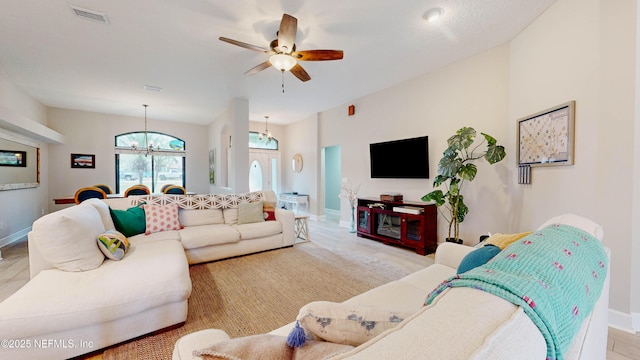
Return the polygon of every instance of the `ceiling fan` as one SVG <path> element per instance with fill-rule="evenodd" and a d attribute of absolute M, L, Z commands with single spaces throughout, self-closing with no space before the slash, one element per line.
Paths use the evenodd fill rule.
<path fill-rule="evenodd" d="M 338 60 L 343 58 L 343 50 L 308 50 L 296 51 L 295 39 L 297 30 L 297 19 L 290 15 L 284 13 L 277 34 L 277 39 L 271 41 L 269 48 L 253 45 L 224 37 L 220 37 L 219 40 L 251 50 L 265 53 L 270 55 L 269 59 L 244 73 L 250 76 L 272 66 L 282 72 L 289 71 L 304 83 L 312 78 L 297 61 L 315 61 Z"/>

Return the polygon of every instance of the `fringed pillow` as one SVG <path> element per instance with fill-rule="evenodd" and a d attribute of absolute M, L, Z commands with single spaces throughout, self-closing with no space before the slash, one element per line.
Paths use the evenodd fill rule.
<path fill-rule="evenodd" d="M 288 345 L 294 347 L 303 346 L 309 338 L 315 338 L 335 343 L 358 346 L 387 330 L 396 326 L 406 318 L 413 314 L 412 312 L 398 311 L 376 307 L 369 307 L 349 304 L 324 301 L 316 301 L 308 304 L 301 308 L 294 328 L 288 338 Z"/>
<path fill-rule="evenodd" d="M 353 346 L 344 345 L 321 341 L 309 341 L 306 346 L 299 348 L 292 348 L 288 346 L 286 337 L 268 334 L 260 334 L 223 341 L 215 344 L 209 348 L 193 351 L 193 355 L 206 359 L 222 359 L 226 360 L 233 359 L 324 359 L 352 350 Z"/>

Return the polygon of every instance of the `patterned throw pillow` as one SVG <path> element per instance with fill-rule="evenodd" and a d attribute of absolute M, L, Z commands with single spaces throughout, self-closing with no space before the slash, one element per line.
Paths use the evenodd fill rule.
<path fill-rule="evenodd" d="M 327 359 L 353 349 L 352 346 L 338 344 L 322 341 L 310 341 L 303 347 L 292 349 L 286 345 L 287 337 L 268 334 L 255 335 L 231 339 L 217 343 L 207 348 L 193 351 L 194 359 L 196 357 L 207 360 L 212 359 L 222 359 L 226 360 L 233 359 Z"/>
<path fill-rule="evenodd" d="M 99 247 L 103 254 L 108 258 L 116 261 L 120 260 L 124 257 L 130 246 L 128 239 L 121 233 L 115 230 L 111 229 L 102 234 L 98 235 L 97 239 Z"/>
<path fill-rule="evenodd" d="M 315 301 L 304 306 L 300 309 L 297 319 L 299 326 L 315 338 L 330 342 L 354 346 L 358 346 L 385 331 L 396 326 L 406 318 L 412 315 L 412 312 L 402 311 L 397 311 L 375 307 L 369 307 L 357 305 L 324 301 Z M 297 329 L 293 328 L 290 338 Z"/>
<path fill-rule="evenodd" d="M 183 228 L 179 221 L 178 212 L 179 206 L 175 203 L 165 205 L 161 206 L 152 204 L 148 204 L 142 205 L 145 211 L 146 227 L 145 235 L 158 232 L 172 230 L 179 230 Z"/>

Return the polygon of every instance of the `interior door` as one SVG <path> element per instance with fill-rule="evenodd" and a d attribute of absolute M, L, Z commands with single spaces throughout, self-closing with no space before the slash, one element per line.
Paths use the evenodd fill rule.
<path fill-rule="evenodd" d="M 250 191 L 267 190 L 272 190 L 278 194 L 280 186 L 280 153 L 277 151 L 270 151 L 266 150 L 250 149 L 249 152 L 250 179 L 249 183 L 250 187 Z"/>

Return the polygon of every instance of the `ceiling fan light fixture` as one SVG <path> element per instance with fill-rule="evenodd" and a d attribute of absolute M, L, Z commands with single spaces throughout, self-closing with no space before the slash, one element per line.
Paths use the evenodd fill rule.
<path fill-rule="evenodd" d="M 427 22 L 432 23 L 437 21 L 441 19 L 445 11 L 441 8 L 433 8 L 431 9 L 430 9 L 424 13 L 423 17 Z"/>
<path fill-rule="evenodd" d="M 269 57 L 269 62 L 276 68 L 281 71 L 288 71 L 292 69 L 297 63 L 297 62 L 292 56 L 284 54 L 276 54 Z"/>

